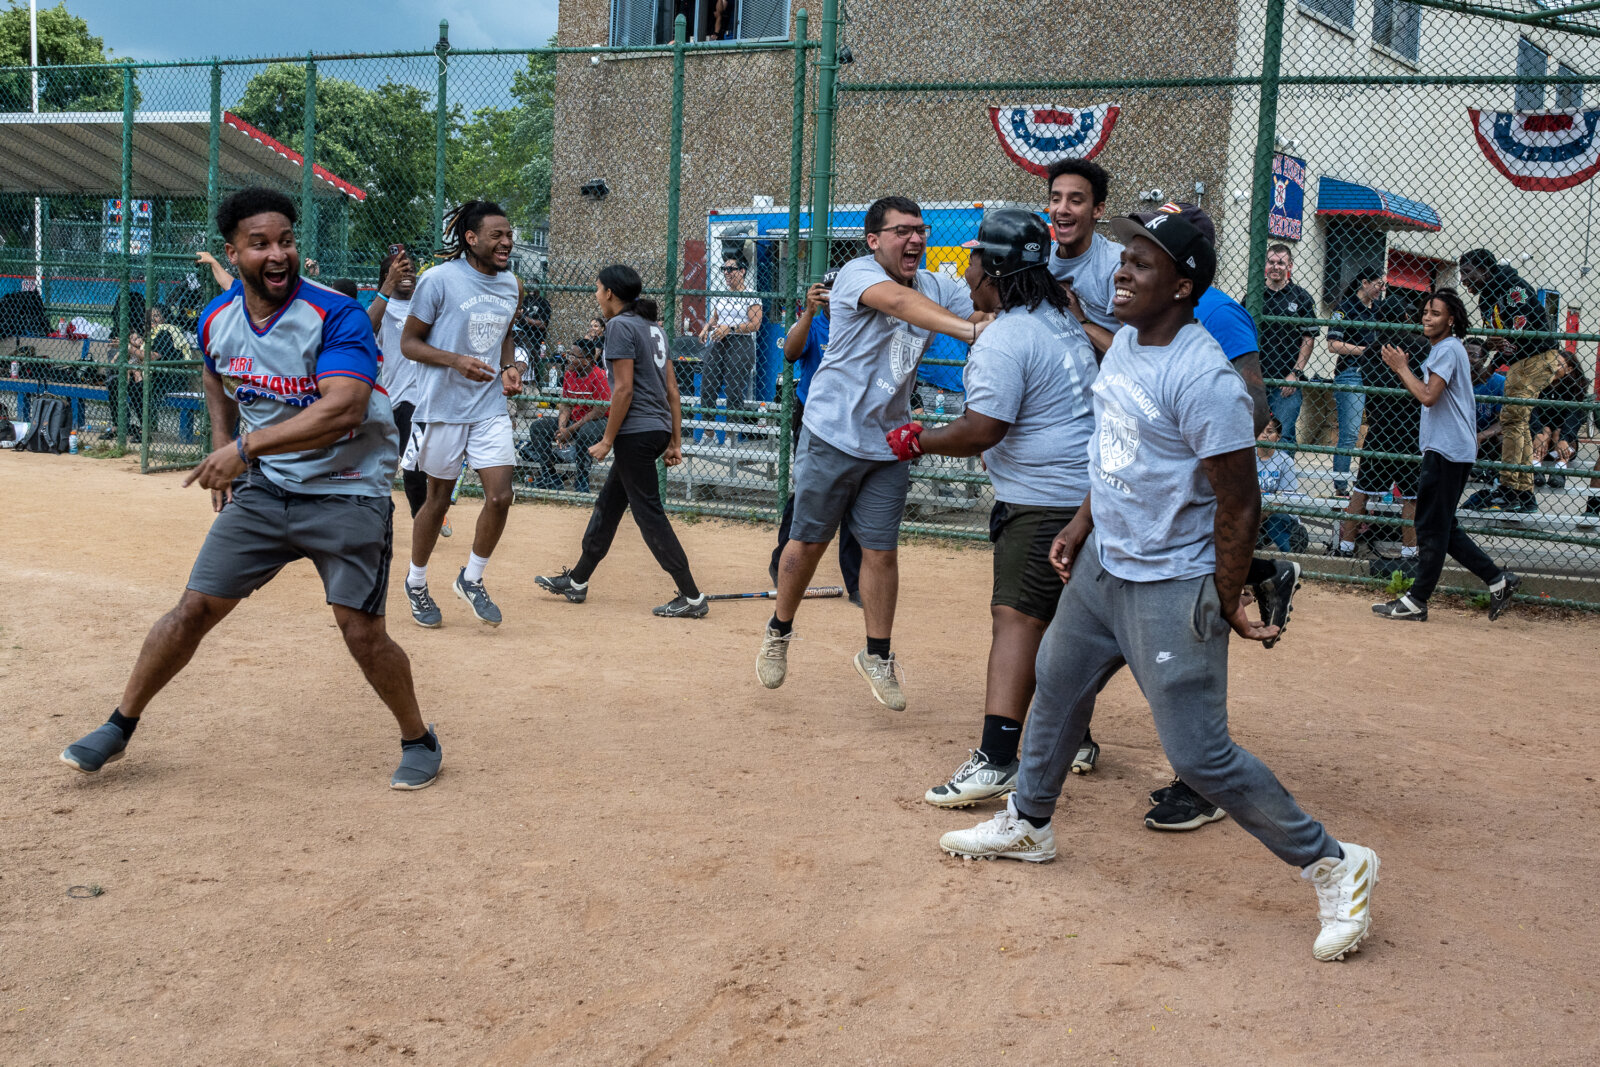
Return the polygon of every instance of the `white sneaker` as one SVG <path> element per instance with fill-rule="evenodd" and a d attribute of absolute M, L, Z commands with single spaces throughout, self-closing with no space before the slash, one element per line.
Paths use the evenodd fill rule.
<path fill-rule="evenodd" d="M 929 789 L 925 795 L 926 803 L 945 808 L 965 808 L 984 800 L 1001 797 L 1013 791 L 1020 766 L 1020 760 L 1014 760 L 1007 764 L 990 763 L 981 752 L 973 750 L 970 754 L 971 758 L 958 768 L 947 782 Z"/>
<path fill-rule="evenodd" d="M 896 676 L 897 663 L 893 652 L 886 658 L 879 658 L 864 649 L 854 657 L 853 663 L 857 672 L 868 682 L 874 696 L 878 701 L 893 710 L 905 710 L 907 704 L 899 681 Z"/>
<path fill-rule="evenodd" d="M 756 664 L 757 678 L 763 686 L 769 689 L 776 689 L 782 685 L 786 677 L 788 644 L 797 636 L 791 631 L 787 636 L 768 626 L 766 630 Z"/>
<path fill-rule="evenodd" d="M 1038 863 L 1051 861 L 1057 856 L 1052 825 L 1036 828 L 1017 815 L 1014 795 L 1008 799 L 1006 807 L 989 820 L 967 830 L 951 831 L 940 838 L 940 847 L 949 854 L 971 859 L 1008 858 Z"/>
<path fill-rule="evenodd" d="M 1303 869 L 1302 877 L 1312 882 L 1318 897 L 1321 930 L 1314 944 L 1313 955 L 1321 961 L 1342 960 L 1348 952 L 1358 952 L 1360 943 L 1368 934 L 1371 923 L 1370 900 L 1372 890 L 1378 882 L 1379 858 L 1373 850 L 1360 845 L 1340 842 L 1345 857 L 1341 862 L 1327 857 Z"/>

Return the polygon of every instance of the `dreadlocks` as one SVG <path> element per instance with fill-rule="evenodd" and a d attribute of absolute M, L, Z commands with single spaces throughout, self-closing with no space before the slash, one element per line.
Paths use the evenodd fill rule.
<path fill-rule="evenodd" d="M 506 213 L 498 204 L 484 200 L 472 200 L 463 203 L 449 213 L 444 220 L 445 238 L 443 247 L 437 252 L 441 258 L 451 260 L 460 258 L 468 252 L 466 233 L 478 231 L 483 219 L 494 216 L 504 217 Z"/>

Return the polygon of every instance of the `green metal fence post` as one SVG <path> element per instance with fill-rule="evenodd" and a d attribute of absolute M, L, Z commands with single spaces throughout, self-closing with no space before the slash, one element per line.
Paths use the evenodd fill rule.
<path fill-rule="evenodd" d="M 150 222 L 146 239 L 146 248 L 144 260 L 144 293 L 146 313 L 145 321 L 131 324 L 131 328 L 140 332 L 146 341 L 146 360 L 140 383 L 141 427 L 140 457 L 141 473 L 147 471 L 150 461 L 151 443 L 155 428 L 151 415 L 151 393 L 153 382 L 150 364 L 154 357 L 154 351 L 149 346 L 149 310 L 159 302 L 159 289 L 155 273 L 155 249 L 158 232 L 156 215 L 152 199 Z"/>
<path fill-rule="evenodd" d="M 305 249 L 303 259 L 315 260 L 318 255 L 317 221 L 315 195 L 315 148 L 317 93 L 317 69 L 313 54 L 308 53 L 306 68 L 303 143 L 303 164 L 300 213 L 300 232 Z"/>
<path fill-rule="evenodd" d="M 679 222 L 685 63 L 685 47 L 687 39 L 687 21 L 684 15 L 677 15 L 674 25 L 671 113 L 669 135 L 666 246 L 665 324 L 668 338 L 674 337 L 677 329 L 677 300 L 680 283 L 679 272 Z M 666 467 L 658 460 L 657 469 L 661 496 L 665 501 L 667 494 Z"/>
<path fill-rule="evenodd" d="M 444 209 L 446 192 L 446 154 L 448 127 L 448 55 L 450 48 L 447 20 L 441 19 L 439 25 L 439 37 L 435 47 L 437 67 L 435 176 L 432 243 L 435 248 L 442 242 Z"/>
<path fill-rule="evenodd" d="M 788 235 L 788 254 L 783 277 L 784 304 L 783 321 L 786 327 L 792 325 L 797 316 L 796 306 L 799 256 L 800 204 L 803 182 L 803 151 L 808 11 L 802 7 L 795 15 L 795 36 L 793 86 L 794 99 L 791 131 Z M 780 517 L 787 499 L 792 458 L 792 424 L 795 400 L 793 364 L 783 358 L 780 365 L 780 391 L 777 480 L 775 508 Z"/>
<path fill-rule="evenodd" d="M 1267 0 L 1257 134 L 1252 186 L 1246 308 L 1257 319 L 1263 314 L 1265 261 L 1273 183 L 1272 169 L 1275 140 L 1285 0 Z"/>
<path fill-rule="evenodd" d="M 117 315 L 118 345 L 116 377 L 118 399 L 116 415 L 118 448 L 125 450 L 127 442 L 128 416 L 129 349 L 131 270 L 132 164 L 133 158 L 134 86 L 133 68 L 127 60 L 123 62 L 123 118 L 122 125 L 120 263 L 119 296 Z"/>
<path fill-rule="evenodd" d="M 220 65 L 214 61 L 210 70 L 210 116 L 208 138 L 207 202 L 206 219 L 206 249 L 214 254 L 220 253 L 215 218 L 220 201 L 220 129 L 222 122 L 222 70 Z M 208 292 L 213 282 L 209 271 L 202 280 Z"/>
<path fill-rule="evenodd" d="M 814 137 L 809 284 L 819 282 L 828 268 L 831 224 L 831 186 L 833 159 L 834 120 L 837 101 L 837 41 L 839 0 L 823 0 L 821 52 L 818 62 L 818 96 Z"/>

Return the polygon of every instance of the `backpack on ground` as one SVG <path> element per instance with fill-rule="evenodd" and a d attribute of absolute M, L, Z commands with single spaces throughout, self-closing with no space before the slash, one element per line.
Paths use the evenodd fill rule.
<path fill-rule="evenodd" d="M 27 436 L 15 446 L 17 450 L 21 451 L 62 454 L 68 451 L 71 429 L 70 408 L 66 400 L 49 394 L 42 394 L 35 398 L 32 407 L 33 425 Z"/>

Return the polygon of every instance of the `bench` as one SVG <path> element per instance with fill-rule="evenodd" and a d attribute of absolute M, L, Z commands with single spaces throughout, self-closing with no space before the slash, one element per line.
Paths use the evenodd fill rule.
<path fill-rule="evenodd" d="M 32 397 L 45 394 L 60 397 L 69 401 L 71 426 L 75 429 L 84 426 L 86 421 L 83 404 L 93 402 L 110 405 L 109 391 L 105 386 L 56 382 L 24 378 L 0 378 L 0 393 L 13 393 L 17 398 L 16 419 L 28 422 Z M 158 407 L 177 411 L 179 419 L 179 437 L 182 443 L 190 444 L 200 440 L 194 429 L 195 414 L 205 410 L 204 394 L 189 392 L 175 392 L 152 397 Z M 138 393 L 130 389 L 138 401 Z"/>

